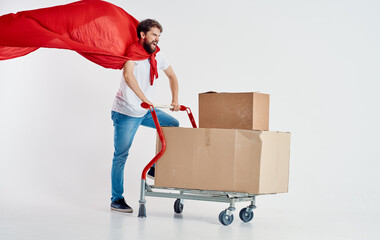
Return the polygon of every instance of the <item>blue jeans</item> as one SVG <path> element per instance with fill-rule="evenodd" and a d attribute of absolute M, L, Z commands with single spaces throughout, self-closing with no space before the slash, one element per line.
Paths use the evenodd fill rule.
<path fill-rule="evenodd" d="M 111 201 L 113 202 L 123 198 L 124 186 L 124 168 L 129 152 L 132 143 L 136 132 L 139 126 L 141 125 L 152 128 L 156 128 L 150 112 L 149 110 L 143 117 L 133 117 L 113 111 L 111 113 L 113 122 L 114 130 L 114 155 L 112 165 L 111 175 L 112 185 L 112 194 Z M 157 109 L 155 109 L 158 119 L 161 126 L 168 126 L 179 127 L 179 121 L 166 113 Z"/>

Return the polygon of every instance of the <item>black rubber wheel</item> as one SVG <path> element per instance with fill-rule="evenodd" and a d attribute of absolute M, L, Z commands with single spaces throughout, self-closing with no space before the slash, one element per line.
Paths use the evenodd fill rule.
<path fill-rule="evenodd" d="M 228 211 L 225 210 L 223 211 L 219 214 L 219 220 L 222 224 L 226 226 L 231 224 L 233 222 L 234 218 L 233 214 L 229 216 L 226 212 Z"/>
<path fill-rule="evenodd" d="M 245 208 L 241 209 L 241 210 L 239 214 L 240 219 L 244 222 L 248 222 L 252 220 L 254 216 L 254 215 L 253 211 L 249 212 L 248 209 L 249 208 Z"/>
<path fill-rule="evenodd" d="M 174 211 L 177 213 L 182 213 L 184 206 L 185 205 L 181 203 L 180 200 L 181 199 L 177 199 L 174 204 Z"/>

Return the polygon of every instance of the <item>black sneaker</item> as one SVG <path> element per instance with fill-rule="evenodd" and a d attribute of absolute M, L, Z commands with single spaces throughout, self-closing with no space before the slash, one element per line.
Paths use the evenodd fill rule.
<path fill-rule="evenodd" d="M 132 213 L 133 211 L 133 209 L 128 205 L 126 203 L 124 199 L 125 198 L 112 202 L 111 203 L 111 210 L 122 212 L 128 213 Z"/>
<path fill-rule="evenodd" d="M 147 175 L 147 177 L 154 180 L 155 176 L 155 167 L 151 167 L 148 172 Z"/>

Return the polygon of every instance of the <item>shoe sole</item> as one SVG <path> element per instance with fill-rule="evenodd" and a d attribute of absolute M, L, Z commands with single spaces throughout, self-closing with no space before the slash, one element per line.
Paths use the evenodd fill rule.
<path fill-rule="evenodd" d="M 133 209 L 119 209 L 111 207 L 111 210 L 125 213 L 132 213 L 133 211 Z"/>

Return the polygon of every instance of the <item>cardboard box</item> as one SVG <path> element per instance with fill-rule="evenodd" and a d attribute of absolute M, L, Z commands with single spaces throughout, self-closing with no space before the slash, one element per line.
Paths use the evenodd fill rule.
<path fill-rule="evenodd" d="M 167 144 L 166 151 L 156 164 L 155 185 L 162 187 L 238 192 L 257 194 L 279 193 L 288 192 L 290 141 L 290 133 L 247 130 L 231 129 L 180 128 L 174 127 L 162 127 Z M 157 153 L 161 148 L 161 142 L 157 139 Z"/>
<path fill-rule="evenodd" d="M 257 93 L 258 92 L 236 93 L 223 93 L 210 92 L 199 94 L 199 128 L 212 128 L 235 129 L 265 130 L 269 130 L 269 94 Z"/>

